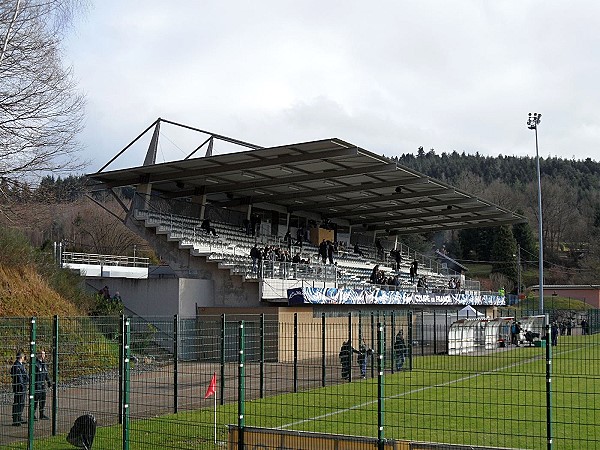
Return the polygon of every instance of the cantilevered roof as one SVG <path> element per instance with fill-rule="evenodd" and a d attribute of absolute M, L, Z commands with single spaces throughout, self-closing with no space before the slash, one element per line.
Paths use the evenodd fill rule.
<path fill-rule="evenodd" d="M 359 226 L 366 231 L 384 231 L 390 234 L 408 234 L 453 229 L 496 226 L 526 221 L 521 216 L 394 162 L 389 159 L 336 138 L 269 148 L 257 148 L 240 152 L 175 161 L 91 174 L 90 178 L 110 188 L 151 183 L 153 191 L 170 198 L 181 198 L 205 194 L 207 203 L 217 206 L 233 208 L 246 204 L 270 204 L 282 207 L 292 214 L 312 213 L 335 222 Z"/>

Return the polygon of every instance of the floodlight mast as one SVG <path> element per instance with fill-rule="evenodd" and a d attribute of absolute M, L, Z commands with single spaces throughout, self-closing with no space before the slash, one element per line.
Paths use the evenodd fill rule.
<path fill-rule="evenodd" d="M 541 186 L 540 163 L 538 147 L 538 136 L 537 129 L 541 119 L 541 114 L 535 113 L 529 113 L 527 124 L 528 128 L 535 131 L 536 162 L 538 189 L 538 214 L 539 252 L 539 304 L 540 314 L 544 314 L 544 286 L 543 263 L 543 237 L 542 214 L 542 195 Z"/>

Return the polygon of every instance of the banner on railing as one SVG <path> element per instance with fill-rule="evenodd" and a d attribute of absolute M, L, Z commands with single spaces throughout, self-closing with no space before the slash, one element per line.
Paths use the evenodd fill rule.
<path fill-rule="evenodd" d="M 391 304 L 414 305 L 453 305 L 457 306 L 472 305 L 501 306 L 505 305 L 505 298 L 499 295 L 489 294 L 484 294 L 477 292 L 449 293 L 424 293 L 405 291 L 389 291 L 377 288 L 369 289 L 349 289 L 301 287 L 299 288 L 288 289 L 288 305 L 317 304 Z"/>

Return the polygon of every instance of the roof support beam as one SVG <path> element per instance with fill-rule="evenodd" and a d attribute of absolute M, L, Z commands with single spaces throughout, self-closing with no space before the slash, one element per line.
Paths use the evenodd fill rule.
<path fill-rule="evenodd" d="M 397 193 L 389 195 L 362 197 L 354 199 L 341 200 L 337 201 L 323 202 L 317 204 L 309 210 L 316 211 L 324 211 L 330 208 L 349 206 L 362 204 L 372 202 L 382 202 L 395 200 L 410 199 L 440 195 L 448 192 L 448 190 L 444 188 L 437 188 L 425 191 L 413 192 L 408 194 L 404 193 Z"/>
<path fill-rule="evenodd" d="M 379 223 L 387 221 L 392 222 L 402 220 L 423 219 L 429 217 L 442 217 L 441 221 L 448 220 L 453 220 L 454 216 L 459 215 L 489 211 L 496 211 L 496 209 L 486 205 L 467 208 L 453 210 L 429 211 L 405 215 L 389 216 L 389 218 L 383 217 L 377 217 L 369 219 L 363 219 L 355 222 L 366 224 Z M 362 210 L 363 215 L 368 215 L 370 212 Z"/>
<path fill-rule="evenodd" d="M 436 207 L 456 205 L 467 203 L 473 203 L 475 199 L 468 197 L 464 197 L 466 198 L 429 201 L 425 201 L 417 205 L 413 204 L 396 205 L 381 207 L 374 206 L 371 210 L 362 209 L 351 212 L 342 212 L 327 214 L 328 218 L 333 219 L 339 217 L 347 218 L 360 215 L 366 215 L 374 213 L 407 211 L 419 209 L 423 209 Z M 438 211 L 437 214 L 442 213 Z"/>

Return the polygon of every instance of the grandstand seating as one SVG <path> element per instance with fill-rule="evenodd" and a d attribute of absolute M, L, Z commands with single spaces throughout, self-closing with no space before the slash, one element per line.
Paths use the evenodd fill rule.
<path fill-rule="evenodd" d="M 156 234 L 165 234 L 168 241 L 177 242 L 180 248 L 189 250 L 192 255 L 206 258 L 206 261 L 216 263 L 220 269 L 229 270 L 233 274 L 242 276 L 245 281 L 258 281 L 258 270 L 253 271 L 250 250 L 256 243 L 261 247 L 268 245 L 286 249 L 287 245 L 281 237 L 265 235 L 255 236 L 247 236 L 240 227 L 231 224 L 211 221 L 211 225 L 216 229 L 217 237 L 200 228 L 201 223 L 199 219 L 180 215 L 136 209 L 134 216 L 137 220 L 143 221 L 146 227 L 155 229 Z M 336 252 L 334 265 L 320 263 L 317 246 L 305 241 L 302 247 L 292 245 L 291 256 L 300 251 L 303 258 L 310 258 L 311 264 L 298 264 L 264 261 L 262 267 L 262 278 L 315 279 L 326 279 L 334 282 L 339 287 L 363 287 L 368 283 L 373 268 L 377 263 L 386 274 L 395 274 L 387 254 L 383 262 L 375 260 L 373 250 L 362 246 L 363 256 L 356 254 L 350 248 Z M 398 289 L 407 290 L 416 290 L 416 285 L 410 282 L 409 275 L 410 262 L 416 257 L 420 259 L 419 275 L 427 278 L 429 289 L 447 289 L 448 277 L 437 269 L 437 263 L 403 247 L 401 269 L 399 275 L 401 284 Z M 387 290 L 397 288 L 393 286 L 386 286 Z"/>

